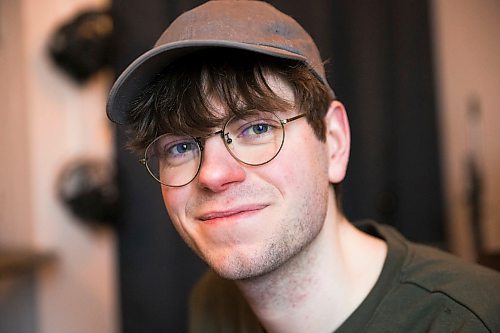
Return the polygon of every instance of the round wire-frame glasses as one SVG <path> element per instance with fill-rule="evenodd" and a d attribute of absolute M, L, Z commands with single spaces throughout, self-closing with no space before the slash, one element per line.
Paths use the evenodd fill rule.
<path fill-rule="evenodd" d="M 251 112 L 243 117 L 234 116 L 228 119 L 222 129 L 203 137 L 182 136 L 169 134 L 160 135 L 147 146 L 144 157 L 139 160 L 147 169 L 153 178 L 163 185 L 170 187 L 179 187 L 187 185 L 195 179 L 201 167 L 203 159 L 204 142 L 211 136 L 219 135 L 230 154 L 238 161 L 246 165 L 255 166 L 266 164 L 275 158 L 281 150 L 284 142 L 285 134 L 284 125 L 305 116 L 304 113 L 285 119 L 281 119 L 275 114 L 271 112 Z"/>

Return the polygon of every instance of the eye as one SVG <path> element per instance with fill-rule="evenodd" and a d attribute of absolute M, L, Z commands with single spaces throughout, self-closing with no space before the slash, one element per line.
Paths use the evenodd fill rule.
<path fill-rule="evenodd" d="M 189 137 L 182 137 L 169 135 L 160 136 L 154 143 L 151 153 L 157 157 L 157 158 L 169 160 L 172 159 L 177 159 L 192 154 L 198 150 L 198 147 L 196 142 L 193 138 Z"/>
<path fill-rule="evenodd" d="M 189 153 L 193 151 L 197 148 L 195 143 L 191 141 L 187 141 L 185 142 L 181 142 L 173 144 L 166 146 L 164 151 L 164 155 L 169 158 L 173 158 Z"/>
<path fill-rule="evenodd" d="M 260 145 L 281 140 L 282 136 L 282 128 L 278 118 L 273 118 L 273 114 L 256 114 L 258 115 L 253 115 L 243 118 L 236 118 L 231 122 L 227 128 L 230 138 L 235 139 L 235 143 L 246 145 Z"/>
<path fill-rule="evenodd" d="M 276 120 L 268 118 L 258 118 L 260 119 L 249 120 L 242 122 L 238 125 L 237 133 L 239 138 L 253 138 L 266 136 L 274 133 L 278 129 L 280 128 L 280 123 Z"/>
<path fill-rule="evenodd" d="M 243 129 L 243 130 L 240 135 L 242 136 L 261 135 L 269 131 L 270 129 L 270 125 L 266 123 L 256 123 L 258 124 L 253 124 Z"/>
<path fill-rule="evenodd" d="M 270 113 L 260 112 L 261 113 L 251 114 L 245 117 L 239 118 L 234 118 L 227 124 L 226 129 L 230 138 L 235 140 L 232 144 L 259 145 L 279 140 L 282 136 L 282 126 L 279 119 Z"/>

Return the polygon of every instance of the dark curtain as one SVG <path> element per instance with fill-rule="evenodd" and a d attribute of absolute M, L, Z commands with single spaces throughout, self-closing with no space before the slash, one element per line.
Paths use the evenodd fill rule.
<path fill-rule="evenodd" d="M 427 1 L 415 0 L 344 1 L 339 0 L 269 1 L 283 11 L 296 18 L 316 40 L 323 56 L 328 62 L 326 67 L 334 89 L 347 108 L 351 124 L 352 148 L 348 175 L 343 187 L 343 207 L 349 219 L 372 218 L 395 226 L 411 239 L 429 243 L 443 244 L 443 213 L 432 58 L 429 5 Z M 122 323 L 123 332 L 182 332 L 186 330 L 186 299 L 190 288 L 203 269 L 203 264 L 187 249 L 171 226 L 162 203 L 159 187 L 147 174 L 134 156 L 124 150 L 125 131 L 117 128 L 116 134 L 117 160 L 122 198 L 120 224 L 118 229 Z M 112 7 L 115 24 L 115 69 L 118 74 L 137 56 L 149 48 L 167 25 L 180 13 L 203 1 L 127 0 L 114 0 Z"/>
<path fill-rule="evenodd" d="M 171 225 L 162 201 L 160 185 L 152 179 L 144 168 L 138 161 L 138 157 L 124 149 L 126 138 L 126 130 L 118 126 L 116 130 L 116 158 L 121 199 L 117 230 L 118 242 L 121 325 L 123 333 L 146 333 L 187 332 L 187 299 L 192 286 L 204 269 L 204 265 L 185 245 Z M 195 1 L 135 0 L 122 0 L 112 2 L 112 12 L 115 32 L 114 49 L 114 65 L 117 75 L 134 59 L 152 46 L 159 35 L 169 23 L 181 12 L 195 6 Z"/>
<path fill-rule="evenodd" d="M 352 218 L 374 217 L 381 221 L 395 226 L 411 239 L 423 242 L 438 243 L 443 242 L 443 213 L 435 98 L 432 59 L 429 4 L 425 1 L 409 1 L 389 0 L 373 2 L 357 1 L 336 1 L 338 10 L 332 29 L 338 42 L 334 44 L 333 80 L 337 82 L 339 96 L 345 99 L 351 120 L 353 140 L 351 166 L 345 186 L 345 209 Z"/>
<path fill-rule="evenodd" d="M 326 66 L 330 81 L 339 99 L 346 105 L 351 125 L 352 145 L 348 174 L 343 186 L 343 207 L 346 214 L 351 220 L 370 218 L 395 226 L 409 238 L 416 241 L 443 245 L 443 228 L 444 224 L 435 97 L 432 57 L 432 47 L 429 2 L 419 0 L 383 0 L 377 1 L 355 0 L 309 0 L 306 7 L 302 1 L 271 1 L 279 8 L 295 17 L 310 33 L 317 42 L 322 55 L 328 62 Z"/>

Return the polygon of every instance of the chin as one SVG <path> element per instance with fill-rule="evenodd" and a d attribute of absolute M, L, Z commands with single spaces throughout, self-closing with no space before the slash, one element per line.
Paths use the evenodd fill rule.
<path fill-rule="evenodd" d="M 211 268 L 221 277 L 225 279 L 236 281 L 240 281 L 251 280 L 265 275 L 273 269 L 269 270 L 245 269 L 236 270 L 222 269 L 217 269 L 213 267 Z"/>
<path fill-rule="evenodd" d="M 220 259 L 212 258 L 208 258 L 207 263 L 217 274 L 223 278 L 231 280 L 247 280 L 261 277 L 274 271 L 280 267 L 291 258 L 294 254 L 287 251 L 279 251 L 273 250 L 271 256 L 269 252 L 251 257 L 238 255 L 234 255 L 231 257 L 226 256 Z"/>

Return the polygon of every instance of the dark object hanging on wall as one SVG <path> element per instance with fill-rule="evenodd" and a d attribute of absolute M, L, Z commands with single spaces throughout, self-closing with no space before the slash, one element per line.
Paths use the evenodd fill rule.
<path fill-rule="evenodd" d="M 48 47 L 50 56 L 58 67 L 79 83 L 83 83 L 101 69 L 107 66 L 110 62 L 110 48 L 113 30 L 113 22 L 111 17 L 107 11 L 90 10 L 80 13 L 69 21 L 62 24 L 54 33 L 50 38 Z"/>
<path fill-rule="evenodd" d="M 59 198 L 71 212 L 83 222 L 89 224 L 115 224 L 118 205 L 118 192 L 113 170 L 109 163 L 96 159 L 79 159 L 69 163 L 63 167 L 57 183 L 57 189 Z"/>

